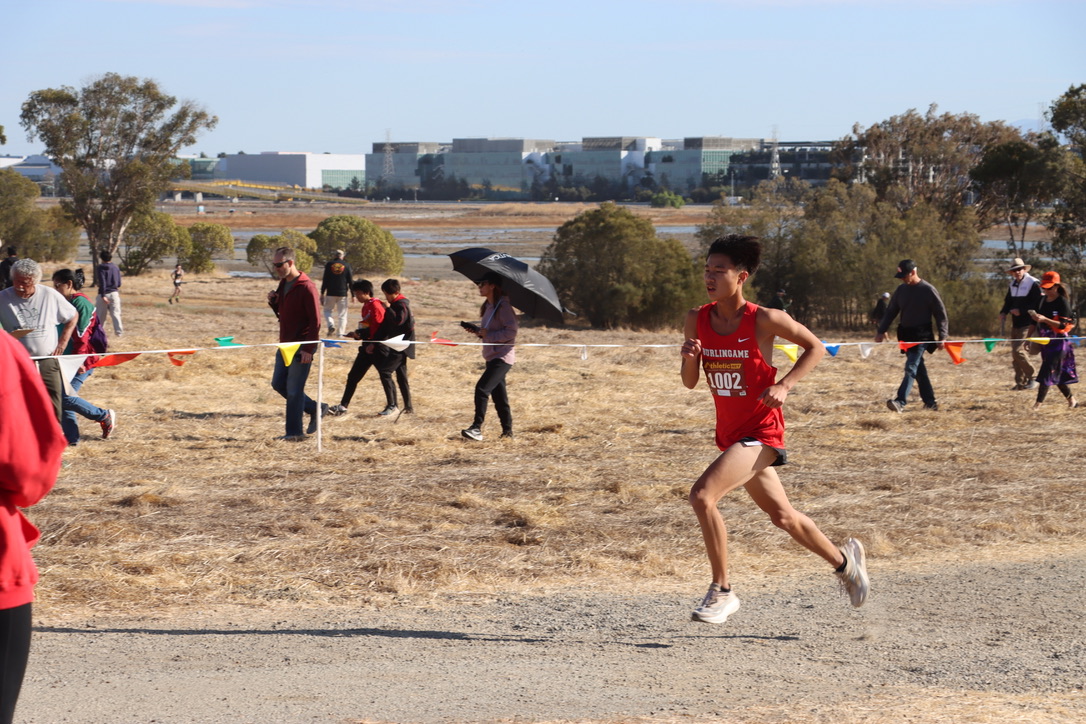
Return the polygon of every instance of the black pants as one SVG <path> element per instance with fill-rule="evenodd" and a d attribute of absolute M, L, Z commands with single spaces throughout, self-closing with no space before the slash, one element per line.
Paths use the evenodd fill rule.
<path fill-rule="evenodd" d="M 386 397 L 386 405 L 391 406 L 398 406 L 396 391 L 397 384 L 402 395 L 404 410 L 413 410 L 407 370 L 407 354 L 386 348 L 378 351 L 375 362 Z M 395 381 L 392 379 L 395 374 Z"/>
<path fill-rule="evenodd" d="M 1036 402 L 1041 403 L 1045 401 L 1050 385 L 1039 385 L 1037 393 Z M 1069 385 L 1062 383 L 1057 383 L 1057 387 L 1064 396 L 1065 398 L 1069 398 L 1073 395 Z"/>
<path fill-rule="evenodd" d="M 493 359 L 486 362 L 485 370 L 476 385 L 474 394 L 475 414 L 472 427 L 481 428 L 485 419 L 488 400 L 493 397 L 494 406 L 502 426 L 502 432 L 512 432 L 512 419 L 505 379 L 512 365 L 500 359 Z"/>
<path fill-rule="evenodd" d="M 359 348 L 356 358 L 348 374 L 340 405 L 348 408 L 358 385 L 368 371 L 374 364 L 374 354 L 369 354 L 365 352 L 365 344 L 361 344 Z"/>
<path fill-rule="evenodd" d="M 32 604 L 28 603 L 18 607 L 0 610 L 0 724 L 11 724 L 26 668 L 30 646 L 32 617 L 31 612 Z"/>

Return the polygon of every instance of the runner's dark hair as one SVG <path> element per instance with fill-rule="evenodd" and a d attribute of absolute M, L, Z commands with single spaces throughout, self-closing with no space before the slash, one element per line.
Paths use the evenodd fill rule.
<path fill-rule="evenodd" d="M 78 268 L 74 271 L 66 268 L 57 270 L 53 273 L 52 278 L 53 282 L 67 283 L 71 283 L 75 291 L 81 290 L 85 283 L 85 276 L 82 268 Z"/>
<path fill-rule="evenodd" d="M 712 242 L 707 253 L 707 257 L 713 254 L 727 255 L 737 269 L 745 270 L 752 276 L 760 266 L 761 246 L 758 237 L 738 234 L 729 234 L 718 238 Z"/>

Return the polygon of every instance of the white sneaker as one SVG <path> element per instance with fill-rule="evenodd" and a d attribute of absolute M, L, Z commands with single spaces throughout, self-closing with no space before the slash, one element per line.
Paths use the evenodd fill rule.
<path fill-rule="evenodd" d="M 836 574 L 849 595 L 852 606 L 861 607 L 866 599 L 869 587 L 869 581 L 866 569 L 866 559 L 863 545 L 857 540 L 849 537 L 839 549 L 845 558 L 845 566 L 844 570 Z"/>
<path fill-rule="evenodd" d="M 692 619 L 710 623 L 724 623 L 730 615 L 739 609 L 740 601 L 733 591 L 723 592 L 719 584 L 714 582 L 710 586 L 700 605 L 693 611 Z"/>

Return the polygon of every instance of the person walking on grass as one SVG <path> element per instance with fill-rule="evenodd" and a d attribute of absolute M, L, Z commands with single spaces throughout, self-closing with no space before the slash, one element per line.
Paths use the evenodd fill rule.
<path fill-rule="evenodd" d="M 64 351 L 64 355 L 89 355 L 69 382 L 72 394 L 65 393 L 62 403 L 61 427 L 70 446 L 79 444 L 80 437 L 77 414 L 98 423 L 102 432 L 102 439 L 109 439 L 116 427 L 116 415 L 114 410 L 100 408 L 81 398 L 79 394 L 84 384 L 93 372 L 93 364 L 97 359 L 91 339 L 99 323 L 93 303 L 80 291 L 84 285 L 84 274 L 82 269 L 59 269 L 52 276 L 53 287 L 76 309 L 78 314 L 76 326 Z"/>
<path fill-rule="evenodd" d="M 344 259 L 345 254 L 344 250 L 336 250 L 332 259 L 325 264 L 320 289 L 320 299 L 329 336 L 335 335 L 346 336 L 348 320 L 348 303 L 352 285 L 352 271 L 350 266 Z"/>
<path fill-rule="evenodd" d="M 177 264 L 171 275 L 173 283 L 173 292 L 171 296 L 168 300 L 169 304 L 180 303 L 181 295 L 181 290 L 183 282 L 183 277 L 185 273 L 181 264 Z"/>
<path fill-rule="evenodd" d="M 502 429 L 501 438 L 513 438 L 512 417 L 506 386 L 505 378 L 515 361 L 515 343 L 518 330 L 518 322 L 508 297 L 502 288 L 502 277 L 492 271 L 476 282 L 479 295 L 485 298 L 480 309 L 481 320 L 479 325 L 462 323 L 463 327 L 486 343 L 481 349 L 486 368 L 475 386 L 474 399 L 475 412 L 472 424 L 460 432 L 464 438 L 480 442 L 483 438 L 481 430 L 485 418 L 488 402 L 492 398 Z"/>
<path fill-rule="evenodd" d="M 108 317 L 112 316 L 112 322 L 115 336 L 119 337 L 123 336 L 123 327 L 121 315 L 121 299 L 119 291 L 122 284 L 121 270 L 111 261 L 112 257 L 110 252 L 102 250 L 99 255 L 101 262 L 95 270 L 95 280 L 98 287 L 98 294 L 96 302 L 96 311 L 101 324 L 105 324 Z"/>
<path fill-rule="evenodd" d="M 279 343 L 286 343 L 318 340 L 321 328 L 319 297 L 315 286 L 308 276 L 299 270 L 295 263 L 295 250 L 289 247 L 281 247 L 274 250 L 273 265 L 280 280 L 278 288 L 268 294 L 268 302 L 279 320 Z M 285 435 L 278 439 L 293 441 L 305 440 L 305 435 L 316 432 L 318 421 L 317 403 L 305 393 L 305 385 L 311 370 L 317 342 L 300 346 L 288 367 L 281 348 L 277 350 L 271 385 L 286 401 Z M 311 416 L 309 425 L 303 434 L 302 423 L 304 413 Z M 320 413 L 324 414 L 328 405 L 322 405 Z"/>
<path fill-rule="evenodd" d="M 887 400 L 886 405 L 893 412 L 901 413 L 905 408 L 910 391 L 916 381 L 925 410 L 939 410 L 935 394 L 924 363 L 923 355 L 942 347 L 948 336 L 948 318 L 944 304 L 936 288 L 920 278 L 915 261 L 906 259 L 899 263 L 895 277 L 903 281 L 893 294 L 884 316 L 878 327 L 875 342 L 880 343 L 885 339 L 887 329 L 900 312 L 900 319 L 897 329 L 898 340 L 904 342 L 921 342 L 901 351 L 906 357 L 903 379 L 895 398 Z M 932 332 L 933 318 L 938 328 L 937 342 Z"/>
<path fill-rule="evenodd" d="M 367 352 L 374 355 L 374 364 L 377 368 L 386 397 L 386 407 L 376 414 L 383 416 L 393 415 L 399 410 L 396 390 L 397 384 L 403 399 L 403 413 L 414 413 L 408 375 L 407 360 L 415 358 L 416 349 L 413 343 L 402 352 L 383 344 L 368 344 Z M 402 335 L 405 341 L 415 341 L 415 323 L 409 300 L 402 294 L 400 282 L 393 277 L 382 282 L 381 289 L 387 302 L 384 317 L 373 339 L 378 340 L 388 340 Z"/>
<path fill-rule="evenodd" d="M 329 408 L 328 415 L 337 416 L 346 414 L 358 384 L 375 362 L 375 350 L 365 341 L 373 339 L 385 316 L 385 303 L 381 300 L 374 298 L 374 289 L 370 280 L 360 279 L 353 282 L 351 286 L 353 296 L 362 306 L 361 317 L 357 329 L 352 332 L 348 332 L 345 336 L 361 341 L 354 361 L 348 375 L 340 403 Z"/>
<path fill-rule="evenodd" d="M 741 486 L 774 523 L 803 546 L 831 565 L 855 607 L 863 606 L 869 590 L 864 547 L 856 538 L 847 538 L 840 547 L 833 544 L 807 516 L 792 507 L 775 468 L 786 463 L 782 407 L 794 385 L 808 373 L 826 353 L 823 345 L 811 331 L 782 311 L 764 308 L 744 300 L 744 285 L 760 265 L 761 245 L 755 236 L 728 235 L 713 241 L 706 258 L 704 277 L 710 303 L 688 311 L 684 325 L 685 341 L 681 350 L 681 380 L 688 389 L 695 389 L 704 375 L 716 405 L 716 442 L 721 454 L 704 471 L 690 490 L 689 499 L 699 522 L 713 578 L 703 601 L 693 611 L 693 619 L 711 623 L 722 623 L 741 606 L 729 582 L 726 526 L 717 504 L 724 495 Z M 790 371 L 777 382 L 776 369 L 769 364 L 776 336 L 798 345 L 803 350 Z"/>
<path fill-rule="evenodd" d="M 62 418 L 65 393 L 63 375 L 57 355 L 62 355 L 77 325 L 78 312 L 61 294 L 51 287 L 40 283 L 42 274 L 40 265 L 32 259 L 23 258 L 12 266 L 12 287 L 0 292 L 0 325 L 17 339 L 32 357 L 38 358 L 37 368 L 53 402 L 58 424 Z"/>
<path fill-rule="evenodd" d="M 1016 257 L 1006 272 L 1011 278 L 1004 302 L 999 314 L 1001 323 L 1001 336 L 1008 314 L 1011 318 L 1011 347 L 1012 365 L 1015 375 L 1015 386 L 1011 389 L 1016 391 L 1036 388 L 1035 369 L 1029 358 L 1029 343 L 1025 339 L 1031 335 L 1032 322 L 1028 310 L 1037 310 L 1041 302 L 1042 293 L 1038 281 L 1028 273 L 1032 267 Z"/>
<path fill-rule="evenodd" d="M 1070 409 L 1078 406 L 1069 386 L 1078 382 L 1073 345 L 1068 335 L 1074 326 L 1075 319 L 1066 288 L 1061 282 L 1059 272 L 1049 271 L 1044 273 L 1039 285 L 1045 294 L 1037 310 L 1027 310 L 1036 327 L 1036 336 L 1051 339 L 1048 343 L 1041 346 L 1041 368 L 1037 378 L 1039 384 L 1034 410 L 1039 409 L 1044 401 L 1051 386 L 1055 385 L 1064 396 Z"/>

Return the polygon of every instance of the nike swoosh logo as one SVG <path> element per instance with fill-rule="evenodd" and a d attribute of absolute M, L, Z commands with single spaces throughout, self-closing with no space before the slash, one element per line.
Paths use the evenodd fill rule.
<path fill-rule="evenodd" d="M 742 338 L 738 339 L 738 343 L 742 343 L 750 339 L 749 337 L 747 338 Z"/>

